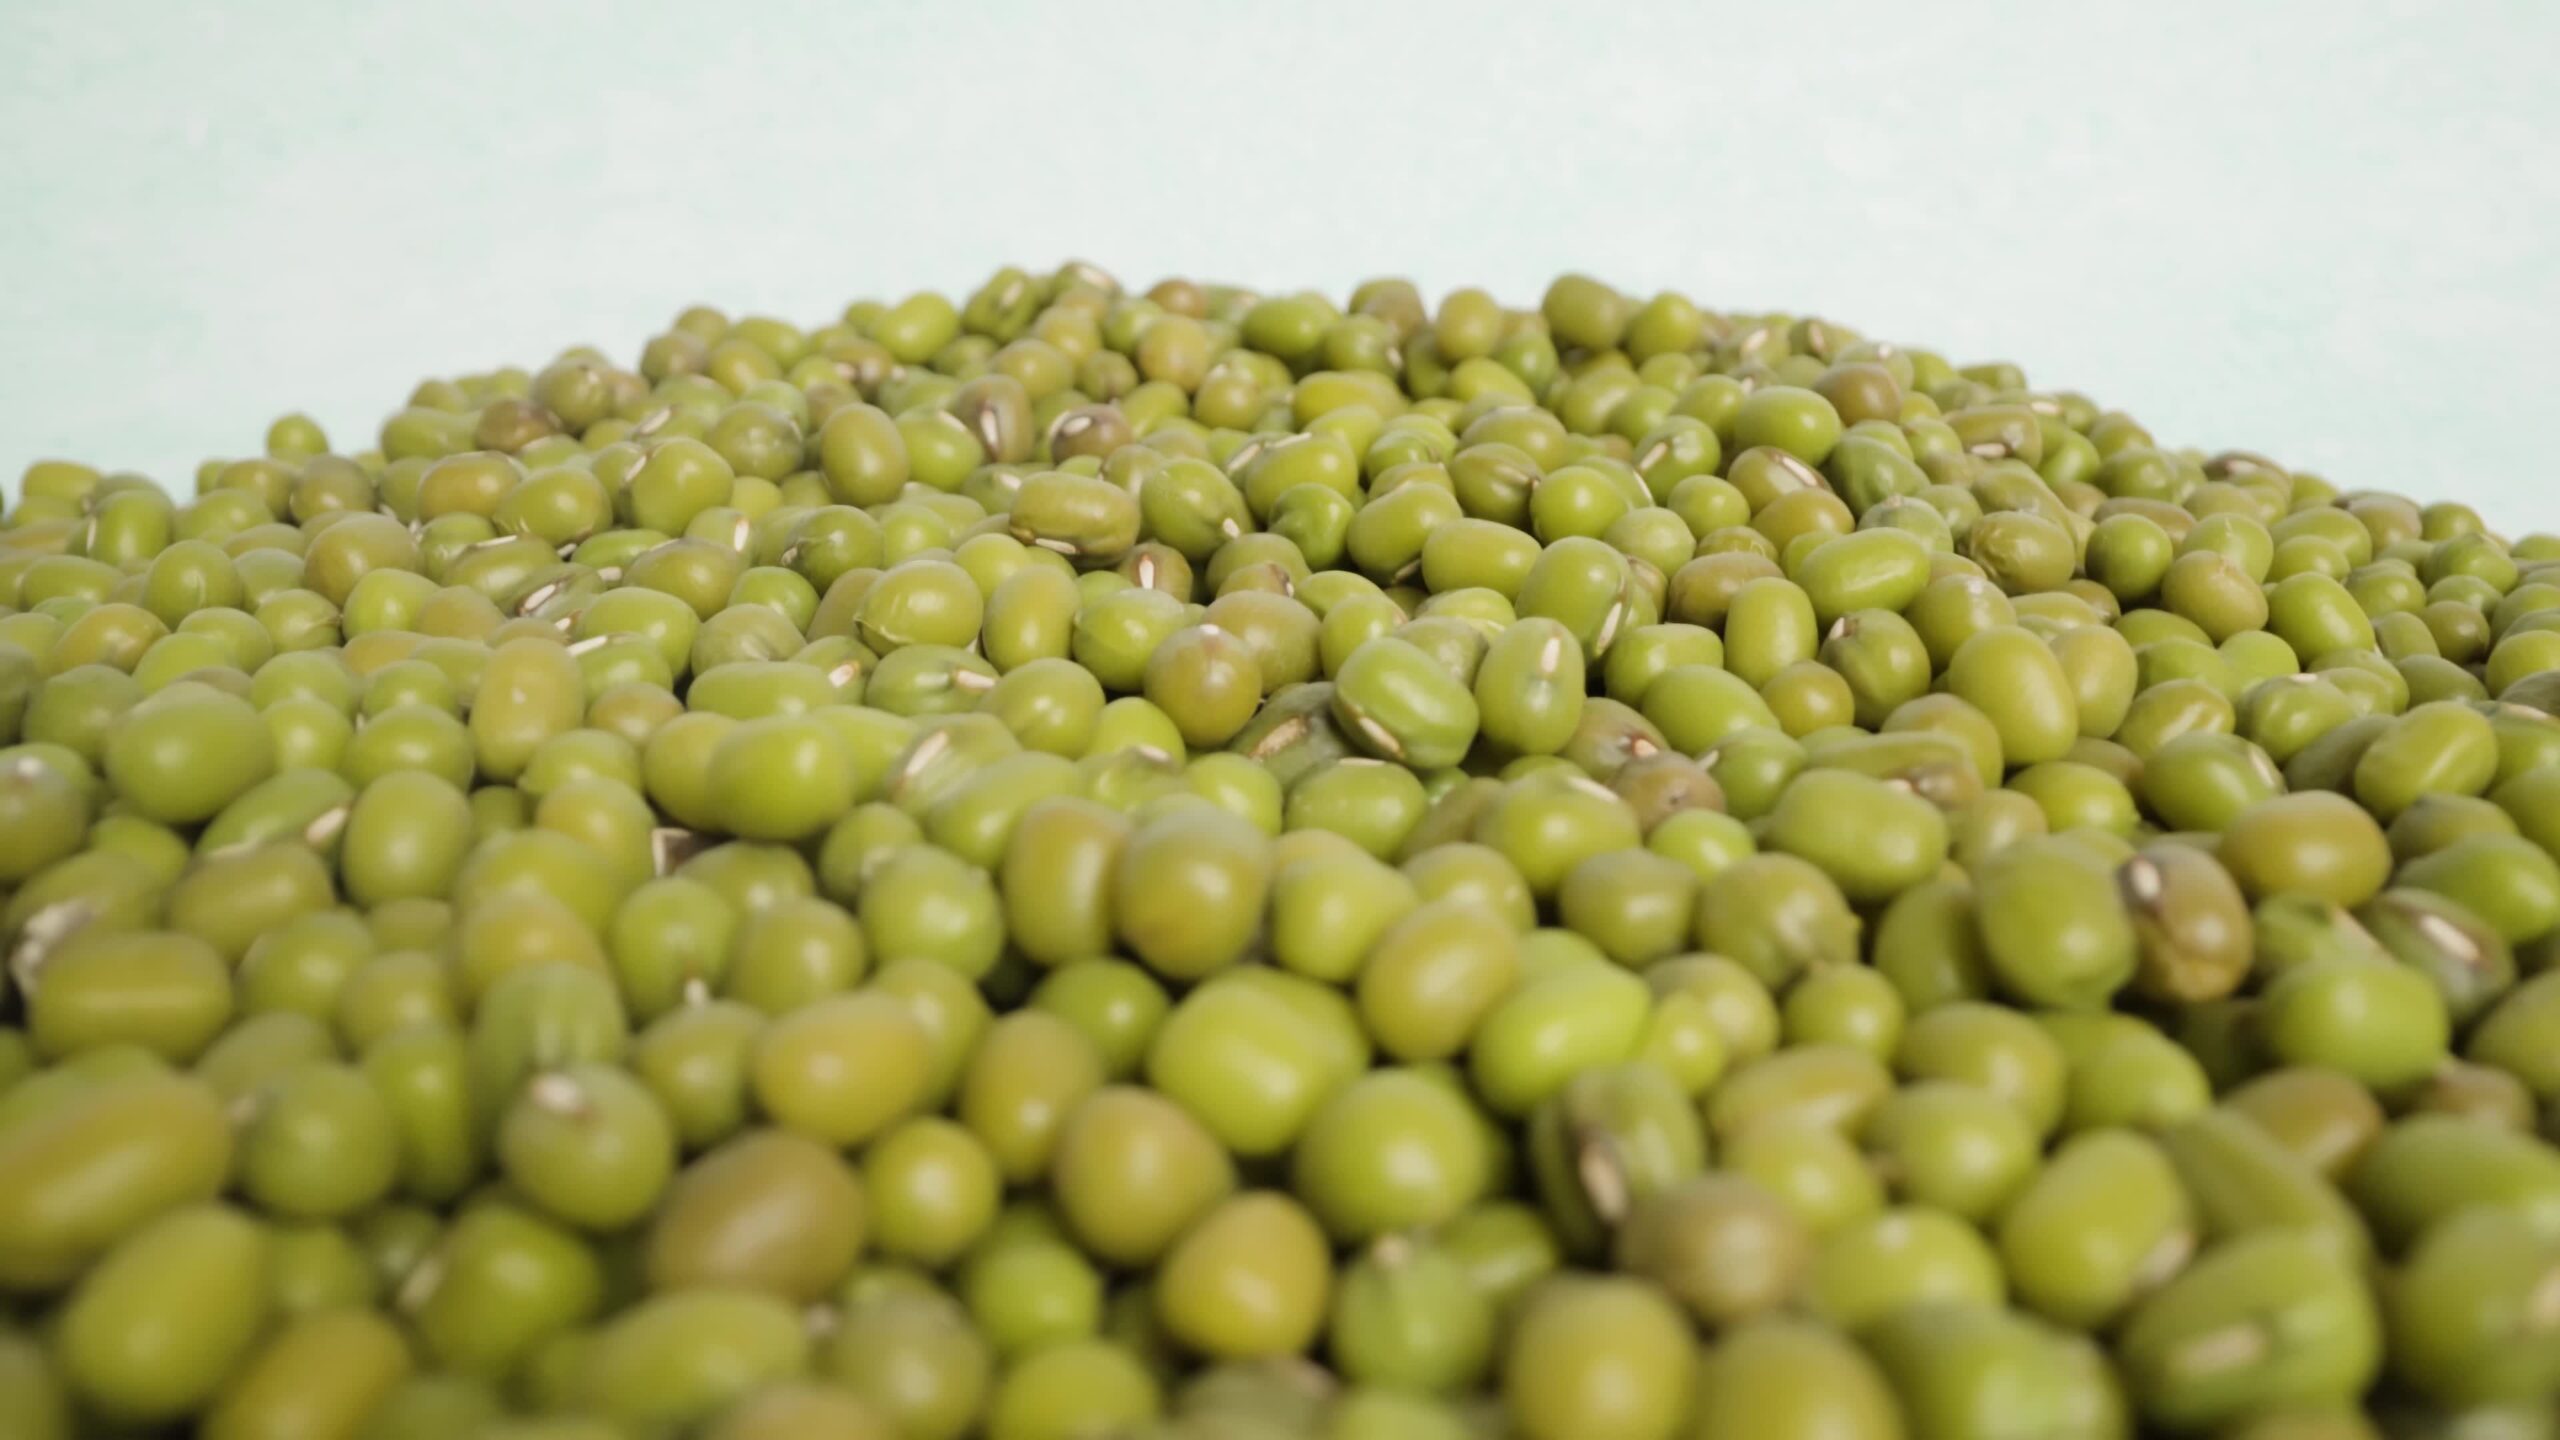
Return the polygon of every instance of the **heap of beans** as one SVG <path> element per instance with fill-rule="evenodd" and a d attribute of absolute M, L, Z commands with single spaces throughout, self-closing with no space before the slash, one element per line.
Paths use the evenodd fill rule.
<path fill-rule="evenodd" d="M 2469 507 L 2339 486 L 2257 454 L 2178 451 L 2086 397 L 1811 318 L 1725 312 L 1567 276 L 1530 310 L 1385 279 L 1334 300 L 1169 279 L 1141 293 L 1074 265 L 847 309 L 818 328 L 692 308 L 623 364 L 598 351 L 421 385 L 365 449 L 288 416 L 256 457 L 206 463 L 185 500 L 137 475 L 34 463 L 0 539 L 0 1438 L 194 1434 L 220 1440 L 2043 1440 L 2553 1436 L 2560 1342 L 2560 538 L 2494 534 Z"/>

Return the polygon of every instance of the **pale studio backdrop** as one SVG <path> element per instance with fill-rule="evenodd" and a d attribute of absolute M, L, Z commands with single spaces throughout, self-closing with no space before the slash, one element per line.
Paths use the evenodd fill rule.
<path fill-rule="evenodd" d="M 1998 3 L 1286 5 L 713 3 L 0 0 L 0 476 L 57 453 L 184 482 L 199 457 L 253 451 L 270 416 L 301 408 L 360 445 L 421 375 L 541 360 L 579 340 L 627 353 L 689 300 L 819 321 L 853 295 L 970 287 L 998 264 L 1091 257 L 1138 284 L 1172 272 L 1340 292 L 1371 273 L 1409 274 L 1431 293 L 1473 282 L 1529 302 L 1557 269 L 1582 267 L 1638 292 L 1671 284 L 1712 305 L 1797 307 L 1973 359 L 2003 357 L 2137 413 L 2167 442 L 2253 446 L 2350 484 L 2471 498 L 2506 528 L 2560 527 L 2551 469 L 2560 322 L 2560 5 L 2547 0 L 2380 3 Z"/>

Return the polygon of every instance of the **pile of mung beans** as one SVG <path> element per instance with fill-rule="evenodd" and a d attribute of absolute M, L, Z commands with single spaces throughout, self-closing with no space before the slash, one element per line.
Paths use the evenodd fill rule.
<path fill-rule="evenodd" d="M 2472 508 L 2339 485 L 2256 453 L 2178 450 L 2084 396 L 1809 317 L 1716 310 L 1568 275 L 1531 308 L 1380 279 L 1335 300 L 1168 279 L 1141 293 L 1080 264 L 847 308 L 819 327 L 689 308 L 625 364 L 598 350 L 420 385 L 369 443 L 340 448 L 299 415 L 176 494 L 140 475 L 35 462 L 0 542 L 0 1440 L 961 1440 L 2550 1440 L 2560 1400 L 2560 537 L 2497 535 Z"/>

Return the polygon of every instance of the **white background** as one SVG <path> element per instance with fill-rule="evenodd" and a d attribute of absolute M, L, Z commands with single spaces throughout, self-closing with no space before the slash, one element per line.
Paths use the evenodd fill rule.
<path fill-rule="evenodd" d="M 1637 292 L 1671 284 L 1709 305 L 1798 307 L 1968 359 L 1999 357 L 2133 411 L 2169 443 L 2251 445 L 2351 484 L 2473 499 L 2502 526 L 2560 526 L 2551 480 L 2560 384 L 2560 3 L 2308 3 L 1399 5 L 667 3 L 0 0 L 0 475 L 58 453 L 184 482 L 200 456 L 251 452 L 274 413 L 306 408 L 357 449 L 420 375 L 529 361 L 584 340 L 627 354 L 689 300 L 819 322 L 854 295 L 968 289 L 998 264 L 1092 257 L 1138 285 L 1173 271 L 1285 288 L 1402 272 L 1432 292 L 1476 282 L 1528 303 L 1556 270 L 1582 267 Z"/>

